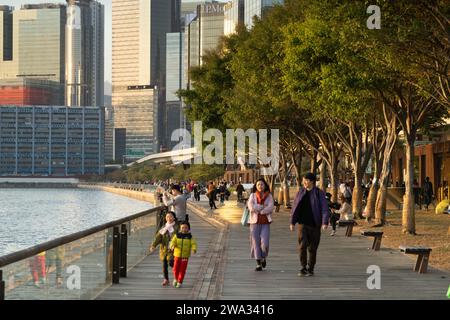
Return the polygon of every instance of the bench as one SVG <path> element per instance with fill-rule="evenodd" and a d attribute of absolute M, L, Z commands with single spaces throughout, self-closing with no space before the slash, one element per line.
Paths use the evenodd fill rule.
<path fill-rule="evenodd" d="M 379 251 L 380 250 L 383 232 L 381 231 L 361 231 L 361 235 L 363 236 L 370 237 L 374 237 L 374 239 L 373 244 L 371 249 L 377 251 Z"/>
<path fill-rule="evenodd" d="M 352 236 L 353 228 L 354 224 L 355 226 L 355 221 L 353 220 L 342 220 L 344 221 L 339 221 L 338 224 L 340 227 L 343 226 L 347 226 L 346 232 L 345 236 L 347 237 L 351 237 Z"/>
<path fill-rule="evenodd" d="M 429 259 L 430 252 L 433 250 L 431 248 L 423 247 L 415 247 L 399 246 L 400 250 L 406 254 L 417 254 L 418 256 L 415 266 L 413 270 L 416 271 L 421 274 L 427 272 L 427 268 Z"/>

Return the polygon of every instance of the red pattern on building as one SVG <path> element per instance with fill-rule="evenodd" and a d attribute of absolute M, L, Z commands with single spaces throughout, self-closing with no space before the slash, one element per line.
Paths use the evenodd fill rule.
<path fill-rule="evenodd" d="M 21 106 L 26 105 L 51 105 L 53 102 L 53 94 L 51 90 L 46 88 L 15 87 L 7 87 L 0 87 L 0 105 L 17 105 Z"/>

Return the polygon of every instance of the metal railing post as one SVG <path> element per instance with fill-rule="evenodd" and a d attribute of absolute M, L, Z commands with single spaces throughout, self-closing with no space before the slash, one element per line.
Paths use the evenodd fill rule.
<path fill-rule="evenodd" d="M 5 282 L 3 280 L 3 272 L 4 271 L 0 270 L 0 301 L 6 300 L 5 299 Z"/>
<path fill-rule="evenodd" d="M 113 284 L 117 284 L 119 283 L 120 275 L 120 232 L 118 227 L 114 227 L 113 230 L 113 276 L 112 274 L 113 281 L 112 279 Z"/>
<path fill-rule="evenodd" d="M 120 277 L 127 277 L 127 235 L 128 237 L 127 230 L 127 225 L 122 223 L 121 227 L 120 242 Z"/>

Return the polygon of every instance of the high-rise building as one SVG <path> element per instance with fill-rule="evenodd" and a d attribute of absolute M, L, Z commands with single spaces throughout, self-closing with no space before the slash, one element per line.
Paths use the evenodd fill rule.
<path fill-rule="evenodd" d="M 0 106 L 0 175 L 26 175 L 63 176 L 77 176 L 103 174 L 104 170 L 103 147 L 103 108 L 95 107 L 71 108 L 63 106 Z"/>
<path fill-rule="evenodd" d="M 232 0 L 227 3 L 224 8 L 224 35 L 228 36 L 229 35 L 235 33 L 237 25 L 244 23 L 244 0 Z"/>
<path fill-rule="evenodd" d="M 166 107 L 165 132 L 164 131 L 165 139 L 164 145 L 169 150 L 178 143 L 171 141 L 171 136 L 173 131 L 183 127 L 182 119 L 183 119 L 181 99 L 177 95 L 177 91 L 182 88 L 183 62 L 184 34 L 179 32 L 177 33 L 167 33 L 167 39 L 166 62 L 167 67 L 166 86 Z"/>
<path fill-rule="evenodd" d="M 2 39 L 0 49 L 2 53 L 0 57 L 0 79 L 12 80 L 16 78 L 58 82 L 60 86 L 62 100 L 51 104 L 74 106 L 103 106 L 104 84 L 104 59 L 103 55 L 104 47 L 104 12 L 103 5 L 94 0 L 67 0 L 67 6 L 62 4 L 27 4 L 16 10 L 5 6 L 0 7 L 0 39 Z"/>
<path fill-rule="evenodd" d="M 197 11 L 196 16 L 192 15 L 187 16 L 185 30 L 185 54 L 184 75 L 186 78 L 184 81 L 188 89 L 190 87 L 189 70 L 194 66 L 198 66 L 202 64 L 202 56 L 209 50 L 215 49 L 224 33 L 224 11 L 225 3 L 212 2 L 199 5 L 197 7 Z"/>
<path fill-rule="evenodd" d="M 112 102 L 114 109 L 114 129 L 126 129 L 126 154 L 119 155 L 115 151 L 115 158 L 126 157 L 127 161 L 131 161 L 149 154 L 158 152 L 163 133 L 164 115 L 166 61 L 166 33 L 178 31 L 179 23 L 180 0 L 151 0 L 147 1 L 133 0 L 113 0 L 112 5 L 113 50 L 112 91 Z"/>
<path fill-rule="evenodd" d="M 251 28 L 253 25 L 253 20 L 254 16 L 263 17 L 266 11 L 270 9 L 272 7 L 277 4 L 283 4 L 284 0 L 245 0 L 244 8 L 245 14 L 244 21 L 247 28 Z"/>
<path fill-rule="evenodd" d="M 12 42 L 13 38 L 12 19 L 12 7 L 6 6 L 0 6 L 0 63 L 3 61 L 12 61 L 12 49 L 13 47 Z"/>
<path fill-rule="evenodd" d="M 114 158 L 114 112 L 112 106 L 105 106 L 105 125 L 104 148 L 104 154 L 105 164 L 108 164 L 113 162 Z"/>
<path fill-rule="evenodd" d="M 67 22 L 65 28 L 65 35 L 66 39 L 65 52 L 66 67 L 65 80 L 65 102 L 67 106 L 104 106 L 104 6 L 98 2 L 93 0 L 67 0 Z"/>
<path fill-rule="evenodd" d="M 37 5 L 23 5 L 21 9 L 13 11 L 3 8 L 2 12 L 3 20 L 0 24 L 0 31 L 3 41 L 3 54 L 0 58 L 0 79 L 10 79 L 23 78 L 55 81 L 61 85 L 61 91 L 64 87 L 65 77 L 65 35 L 64 31 L 66 19 L 66 10 L 64 5 L 58 4 L 41 4 Z"/>

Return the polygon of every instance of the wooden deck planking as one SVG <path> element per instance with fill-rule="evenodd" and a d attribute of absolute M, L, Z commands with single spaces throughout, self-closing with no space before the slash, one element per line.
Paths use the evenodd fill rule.
<path fill-rule="evenodd" d="M 191 213 L 192 231 L 200 246 L 199 253 L 190 260 L 184 288 L 161 288 L 161 263 L 155 255 L 150 256 L 129 273 L 129 277 L 121 280 L 121 284 L 110 287 L 98 299 L 184 299 L 211 298 L 207 286 L 199 289 L 199 283 L 205 281 L 199 271 L 209 270 L 208 280 L 221 289 L 216 298 L 226 300 L 339 299 L 446 299 L 446 294 L 450 280 L 450 274 L 429 267 L 428 274 L 418 274 L 413 271 L 414 260 L 396 250 L 384 248 L 377 252 L 370 250 L 373 239 L 354 234 L 351 238 L 345 237 L 345 228 L 339 228 L 336 236 L 330 237 L 331 228 L 323 232 L 319 248 L 314 277 L 298 277 L 299 259 L 295 232 L 289 232 L 289 213 L 274 213 L 274 222 L 271 226 L 271 235 L 270 250 L 266 269 L 262 272 L 254 272 L 255 262 L 250 258 L 249 237 L 249 228 L 239 225 L 243 207 L 238 207 L 232 200 L 210 214 L 230 223 L 225 237 L 226 241 L 220 257 L 224 261 L 221 269 L 210 255 L 217 243 L 218 227 L 211 224 Z M 369 275 L 366 268 L 371 265 L 378 265 L 381 270 L 381 290 L 369 290 L 366 285 Z M 204 201 L 195 204 L 203 208 L 208 208 L 208 203 Z M 224 274 L 210 274 L 217 268 Z"/>

